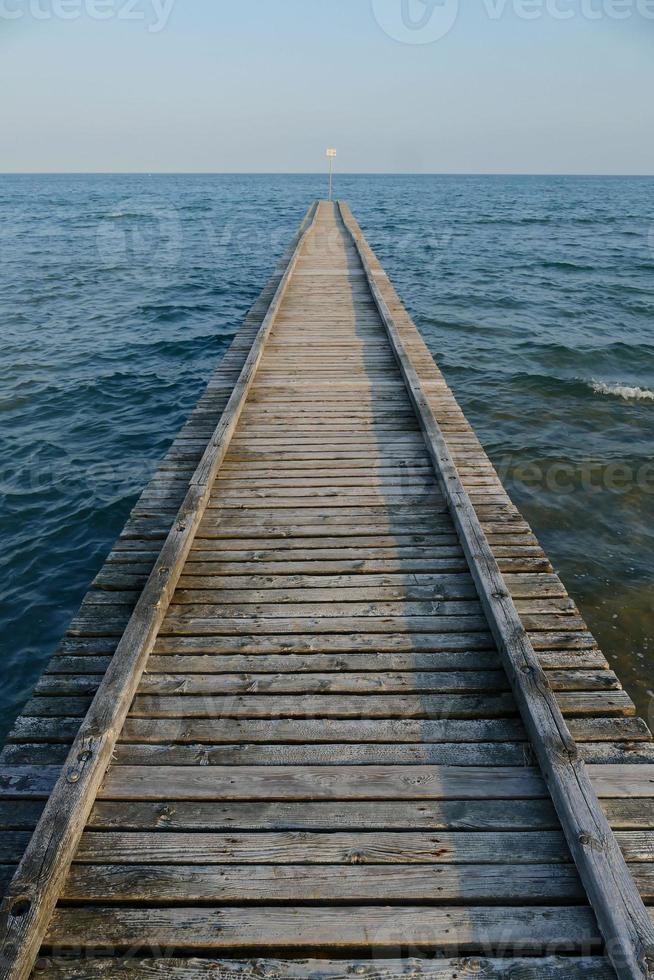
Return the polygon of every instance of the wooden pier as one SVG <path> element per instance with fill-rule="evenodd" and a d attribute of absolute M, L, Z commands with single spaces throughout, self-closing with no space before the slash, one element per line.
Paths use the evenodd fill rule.
<path fill-rule="evenodd" d="M 2 978 L 205 980 L 352 980 L 488 978 L 579 980 L 654 977 L 654 743 L 526 522 L 512 502 L 347 206 L 317 201 L 142 497 L 7 741 L 0 768 L 0 845 L 5 894 L 0 925 Z"/>

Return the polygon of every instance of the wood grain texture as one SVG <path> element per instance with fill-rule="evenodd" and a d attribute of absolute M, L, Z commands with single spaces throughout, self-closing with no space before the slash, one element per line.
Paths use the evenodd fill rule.
<path fill-rule="evenodd" d="M 447 953 L 465 951 L 481 953 L 488 947 L 501 948 L 506 956 L 522 953 L 600 952 L 601 940 L 591 911 L 573 906 L 543 906 L 531 908 L 469 906 L 465 909 L 445 906 L 436 908 L 418 905 L 398 907 L 356 906 L 344 909 L 325 907 L 316 915 L 309 915 L 306 907 L 218 908 L 191 906 L 172 908 L 93 908 L 57 909 L 45 938 L 47 946 L 88 947 L 100 950 L 185 948 L 190 951 L 220 950 L 234 952 L 253 949 L 273 951 L 325 947 L 347 954 L 348 950 L 370 950 L 375 955 L 393 955 L 406 946 Z"/>
<path fill-rule="evenodd" d="M 165 980 L 259 980 L 264 976 L 268 980 L 350 980 L 353 976 L 368 980 L 463 980 L 474 977 L 482 977 L 486 980 L 612 980 L 614 975 L 609 963 L 601 957 L 554 956 L 545 958 L 507 959 L 469 957 L 437 960 L 422 958 L 353 961 L 320 959 L 283 961 L 266 959 L 248 960 L 190 959 L 186 960 L 160 959 L 130 960 L 117 958 L 86 960 L 82 965 L 69 961 L 42 959 L 37 977 L 46 980 Z"/>

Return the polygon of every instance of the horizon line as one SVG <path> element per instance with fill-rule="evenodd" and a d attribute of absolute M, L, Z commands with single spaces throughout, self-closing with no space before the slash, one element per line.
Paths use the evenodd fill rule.
<path fill-rule="evenodd" d="M 171 170 L 55 170 L 47 171 L 27 170 L 0 171 L 0 176 L 190 176 L 283 176 L 324 177 L 327 172 L 322 170 L 304 171 L 275 171 L 243 170 L 239 171 Z M 334 177 L 384 176 L 389 177 L 581 177 L 652 178 L 654 173 L 626 172 L 549 171 L 545 172 L 531 171 L 371 171 L 358 170 L 337 172 Z"/>

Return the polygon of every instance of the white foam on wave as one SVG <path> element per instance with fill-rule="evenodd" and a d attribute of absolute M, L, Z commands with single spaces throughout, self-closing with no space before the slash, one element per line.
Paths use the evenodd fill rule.
<path fill-rule="evenodd" d="M 635 386 L 632 386 L 594 381 L 590 385 L 596 394 L 608 395 L 621 398 L 625 400 L 633 400 L 654 401 L 654 391 Z"/>

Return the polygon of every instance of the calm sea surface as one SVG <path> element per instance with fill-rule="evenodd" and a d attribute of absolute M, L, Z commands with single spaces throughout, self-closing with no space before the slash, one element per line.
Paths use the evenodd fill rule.
<path fill-rule="evenodd" d="M 10 726 L 123 524 L 136 497 L 176 434 L 311 201 L 325 193 L 324 180 L 304 176 L 0 176 L 0 486 L 1 490 L 0 733 Z M 654 539 L 654 178 L 424 177 L 338 177 L 337 194 L 348 200 L 483 442 L 642 712 L 649 715 L 654 655 L 653 563 Z"/>

